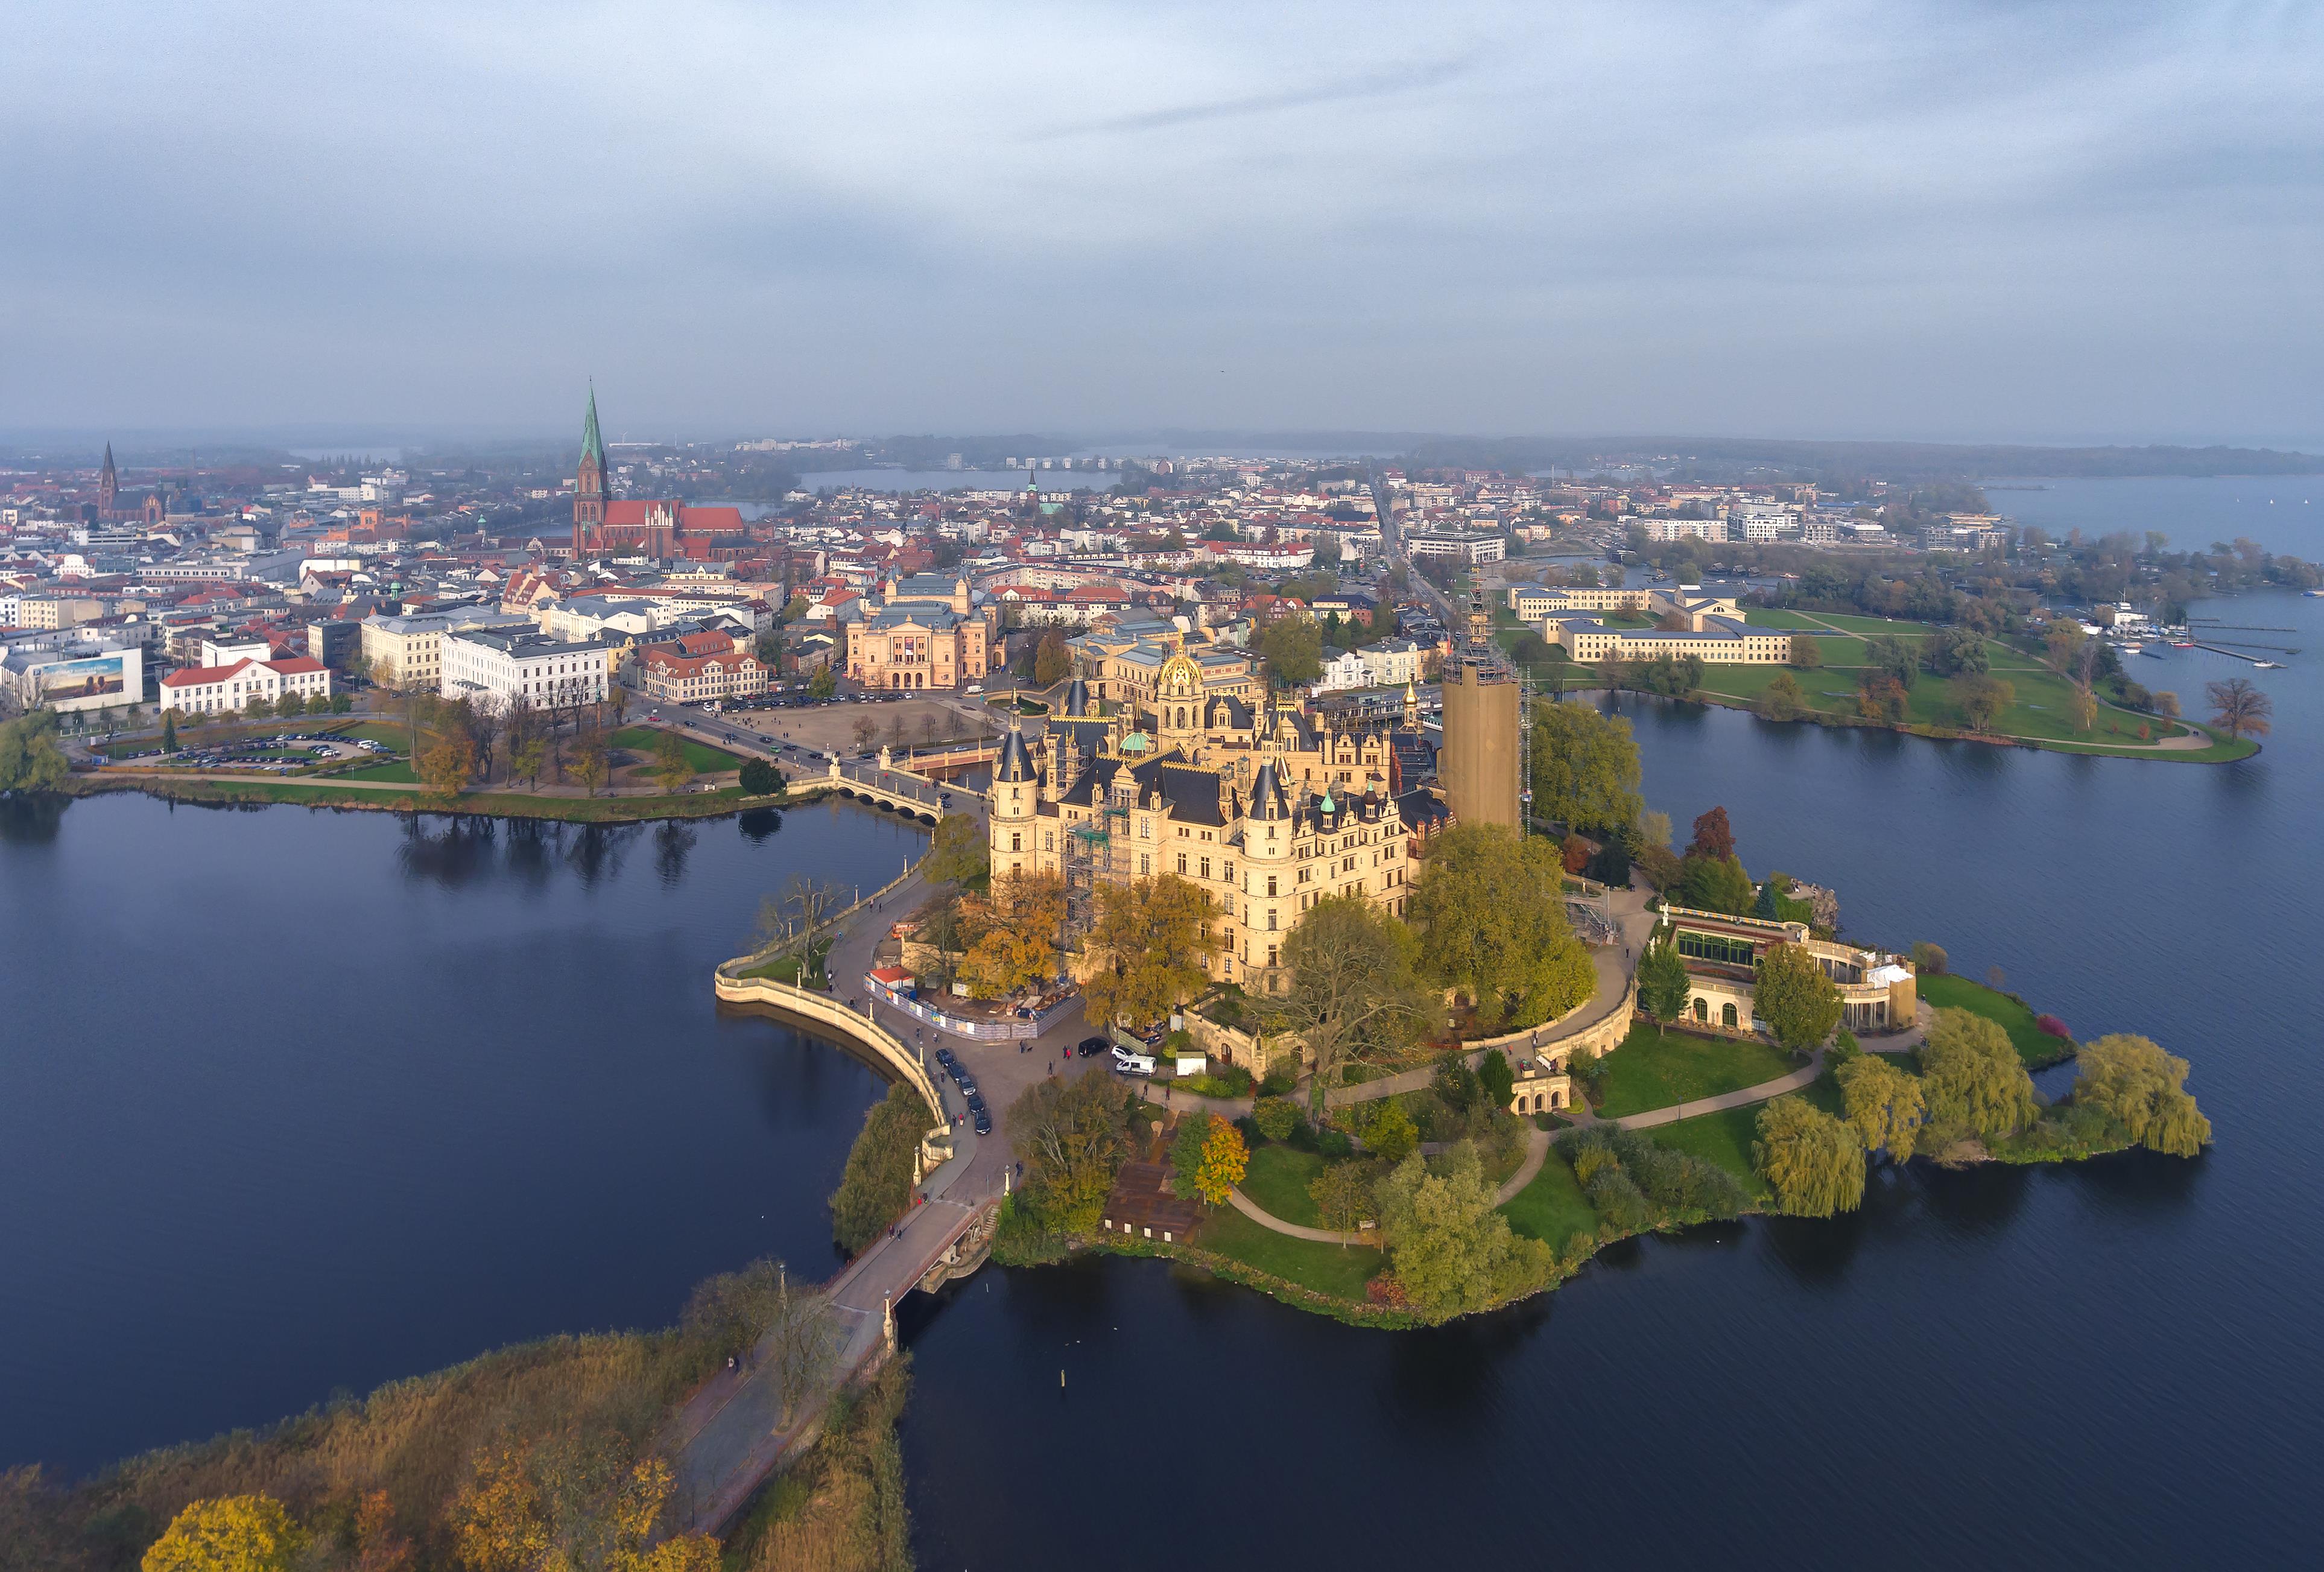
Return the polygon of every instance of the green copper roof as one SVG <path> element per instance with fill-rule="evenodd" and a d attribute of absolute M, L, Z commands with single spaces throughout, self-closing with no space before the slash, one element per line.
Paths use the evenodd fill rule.
<path fill-rule="evenodd" d="M 586 459 L 594 458 L 603 465 L 604 456 L 594 393 L 593 384 L 588 396 L 582 442 L 582 457 Z"/>

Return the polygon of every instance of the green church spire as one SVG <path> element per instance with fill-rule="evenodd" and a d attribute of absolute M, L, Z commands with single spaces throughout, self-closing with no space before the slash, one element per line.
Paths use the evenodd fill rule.
<path fill-rule="evenodd" d="M 602 466 L 605 460 L 594 392 L 594 383 L 589 391 L 582 442 L 582 458 L 586 460 L 594 458 Z"/>

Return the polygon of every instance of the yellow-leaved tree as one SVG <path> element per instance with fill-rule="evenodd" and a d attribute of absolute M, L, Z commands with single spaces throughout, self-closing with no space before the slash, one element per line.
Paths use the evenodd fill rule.
<path fill-rule="evenodd" d="M 1236 1125 L 1225 1119 L 1213 1117 L 1202 1146 L 1200 1158 L 1193 1183 L 1196 1193 L 1210 1206 L 1224 1204 L 1231 1190 L 1241 1181 L 1247 1170 L 1249 1152 L 1244 1137 Z"/>
<path fill-rule="evenodd" d="M 1055 954 L 1055 939 L 1065 914 L 1065 886 L 1059 874 L 1015 870 L 993 880 L 988 895 L 963 897 L 958 918 L 967 949 L 960 972 L 973 996 L 986 999 L 999 997 L 1049 976 Z"/>
<path fill-rule="evenodd" d="M 181 1510 L 161 1538 L 145 1551 L 141 1562 L 142 1572 L 289 1572 L 305 1540 L 290 1520 L 281 1503 L 269 1496 L 255 1494 L 196 1501 Z"/>
<path fill-rule="evenodd" d="M 1207 984 L 1202 958 L 1213 946 L 1214 909 L 1210 896 L 1198 885 L 1176 875 L 1166 874 L 1100 887 L 1098 919 L 1086 942 L 1096 965 L 1084 988 L 1088 1019 L 1104 1025 L 1124 1020 L 1139 1026 L 1157 1021 Z"/>

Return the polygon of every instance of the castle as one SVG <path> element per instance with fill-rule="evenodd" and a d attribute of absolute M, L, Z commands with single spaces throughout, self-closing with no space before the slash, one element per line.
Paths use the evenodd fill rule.
<path fill-rule="evenodd" d="M 1131 699 L 1107 715 L 1093 714 L 1085 680 L 1074 680 L 1062 716 L 1032 744 L 1013 723 L 994 770 L 989 830 L 992 874 L 1034 871 L 1063 877 L 1072 927 L 1085 928 L 1098 887 L 1168 873 L 1188 879 L 1210 895 L 1219 915 L 1207 970 L 1213 980 L 1272 994 L 1285 987 L 1280 947 L 1303 913 L 1326 895 L 1357 895 L 1402 915 L 1419 843 L 1448 821 L 1443 800 L 1417 782 L 1428 759 L 1412 694 L 1400 723 L 1340 726 L 1279 702 L 1269 711 L 1230 692 L 1204 690 L 1203 666 L 1180 643 L 1156 670 L 1151 709 Z"/>

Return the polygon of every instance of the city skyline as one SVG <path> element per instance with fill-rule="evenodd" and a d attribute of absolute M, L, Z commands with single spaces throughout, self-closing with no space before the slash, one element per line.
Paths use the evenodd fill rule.
<path fill-rule="evenodd" d="M 2320 346 L 2301 280 L 2316 255 L 2314 16 L 2282 7 L 1801 5 L 1761 15 L 1708 6 L 1379 9 L 1351 28 L 1314 11 L 923 10 L 857 16 L 720 6 L 460 9 L 425 5 L 360 21 L 259 5 L 30 16 L 0 76 L 19 162 L 18 208 L 43 240 L 8 256 L 0 430 L 460 430 L 556 435 L 586 377 L 622 388 L 621 426 L 650 435 L 1154 429 L 1158 427 L 2315 445 L 2324 426 L 2305 368 Z"/>

